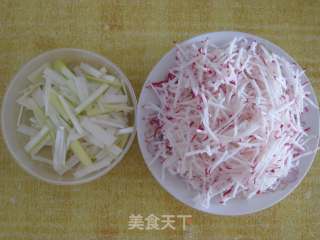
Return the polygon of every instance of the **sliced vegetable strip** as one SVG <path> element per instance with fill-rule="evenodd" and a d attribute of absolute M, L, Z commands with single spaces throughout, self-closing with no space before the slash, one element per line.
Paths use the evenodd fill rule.
<path fill-rule="evenodd" d="M 129 112 L 134 110 L 129 104 L 129 97 L 126 92 L 126 88 L 118 78 L 110 74 L 106 67 L 97 68 L 87 63 L 82 63 L 71 68 L 61 60 L 57 60 L 52 63 L 45 63 L 26 77 L 32 83 L 21 92 L 21 96 L 16 101 L 20 108 L 17 123 L 17 131 L 28 139 L 24 148 L 30 155 L 32 160 L 47 165 L 60 175 L 71 173 L 77 178 L 82 177 L 110 166 L 111 162 L 121 154 L 130 134 L 134 132 L 133 127 L 128 125 Z"/>

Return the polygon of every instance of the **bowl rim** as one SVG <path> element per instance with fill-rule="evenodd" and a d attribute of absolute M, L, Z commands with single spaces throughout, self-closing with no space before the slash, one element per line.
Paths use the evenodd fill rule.
<path fill-rule="evenodd" d="M 316 157 L 317 151 L 310 155 L 311 160 L 305 171 L 302 173 L 301 178 L 296 181 L 289 191 L 275 201 L 271 201 L 263 206 L 259 208 L 252 210 L 244 211 L 236 213 L 223 213 L 211 211 L 207 211 L 206 209 L 190 204 L 186 201 L 185 201 L 171 190 L 169 190 L 162 181 L 160 181 L 145 158 L 143 149 L 144 143 L 144 139 L 141 135 L 139 127 L 139 123 L 141 118 L 143 117 L 141 113 L 141 107 L 142 101 L 141 97 L 143 92 L 146 88 L 146 84 L 150 82 L 154 71 L 158 68 L 163 59 L 169 57 L 172 52 L 175 48 L 175 46 L 166 52 L 153 67 L 149 73 L 142 87 L 138 101 L 136 115 L 137 133 L 138 145 L 145 163 L 145 164 L 158 184 L 167 192 L 177 200 L 184 205 L 201 212 L 212 215 L 225 216 L 240 216 L 252 214 L 268 209 L 285 199 L 289 195 L 299 186 L 308 173 Z M 282 54 L 284 53 L 285 57 L 297 64 L 297 61 L 283 49 L 269 40 L 263 37 L 258 36 L 250 33 L 235 31 L 217 31 L 213 32 L 207 32 L 192 36 L 187 39 L 183 40 L 178 43 L 183 44 L 191 43 L 196 40 L 202 40 L 209 37 L 213 34 L 236 34 L 244 36 L 242 37 L 252 38 L 269 45 L 276 49 L 281 50 Z M 320 138 L 320 134 L 318 134 L 317 139 L 317 146 L 319 146 Z M 313 88 L 311 84 L 311 89 L 313 95 L 316 96 Z M 319 113 L 318 114 L 318 126 L 320 126 L 320 122 Z M 317 98 L 315 96 L 316 105 L 319 106 Z M 309 82 L 311 83 L 310 79 L 306 76 Z M 297 65 L 301 67 L 298 63 Z"/>
<path fill-rule="evenodd" d="M 115 167 L 119 163 L 120 163 L 131 147 L 134 141 L 136 134 L 136 114 L 137 100 L 135 92 L 133 87 L 131 83 L 121 69 L 109 59 L 95 52 L 83 49 L 75 48 L 56 48 L 44 52 L 37 55 L 33 57 L 23 64 L 22 65 L 11 79 L 8 86 L 6 88 L 1 107 L 1 130 L 5 144 L 15 162 L 26 172 L 35 178 L 43 181 L 50 184 L 57 185 L 78 185 L 88 183 L 101 177 L 105 175 Z M 117 73 L 128 89 L 133 107 L 134 107 L 134 113 L 133 120 L 134 132 L 131 134 L 125 147 L 119 156 L 107 167 L 102 170 L 95 173 L 86 177 L 81 178 L 77 179 L 75 178 L 67 181 L 62 179 L 60 180 L 56 179 L 50 179 L 43 176 L 32 170 L 25 164 L 22 162 L 26 159 L 20 159 L 16 154 L 13 148 L 8 141 L 7 132 L 5 129 L 5 112 L 6 108 L 3 106 L 8 106 L 9 102 L 9 95 L 13 88 L 15 83 L 19 80 L 21 72 L 27 69 L 33 65 L 37 60 L 56 53 L 60 53 L 61 52 L 76 52 L 81 54 L 83 53 L 88 54 L 95 58 L 99 61 L 104 61 L 106 66 L 108 66 Z M 26 77 L 24 81 L 28 81 Z"/>

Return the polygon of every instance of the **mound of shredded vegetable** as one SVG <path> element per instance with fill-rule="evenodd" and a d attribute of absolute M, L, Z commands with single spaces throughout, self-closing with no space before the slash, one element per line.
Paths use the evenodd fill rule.
<path fill-rule="evenodd" d="M 29 86 L 23 90 L 17 101 L 20 107 L 17 125 L 17 131 L 27 137 L 28 141 L 24 148 L 26 152 L 30 154 L 33 161 L 37 161 L 41 164 L 46 164 L 60 175 L 71 172 L 77 179 L 112 165 L 113 161 L 122 151 L 130 135 L 134 131 L 134 127 L 129 126 L 129 115 L 133 108 L 130 104 L 130 97 L 127 92 L 125 84 L 121 80 L 109 73 L 105 67 L 98 69 L 86 63 L 82 63 L 78 66 L 74 66 L 71 71 L 62 61 L 58 60 L 52 63 L 46 63 L 27 77 L 30 82 Z"/>
<path fill-rule="evenodd" d="M 313 137 L 308 134 L 309 129 L 301 119 L 302 113 L 309 111 L 309 106 L 317 108 L 316 104 L 311 101 L 305 88 L 309 83 L 300 67 L 284 58 L 269 51 L 261 43 L 245 38 L 236 38 L 222 47 L 216 47 L 209 39 L 191 44 L 177 45 L 176 52 L 175 65 L 170 69 L 166 79 L 150 83 L 147 87 L 154 91 L 160 104 L 148 103 L 144 105 L 148 113 L 145 119 L 148 126 L 145 136 L 149 151 L 154 155 L 150 165 L 155 161 L 161 161 L 163 169 L 163 178 L 166 171 L 184 179 L 197 193 L 194 200 L 203 207 L 209 207 L 212 199 L 223 204 L 232 198 L 243 197 L 250 198 L 258 194 L 275 190 L 298 169 L 299 159 L 306 155 L 314 153 L 316 149 L 306 149 L 306 143 Z"/>

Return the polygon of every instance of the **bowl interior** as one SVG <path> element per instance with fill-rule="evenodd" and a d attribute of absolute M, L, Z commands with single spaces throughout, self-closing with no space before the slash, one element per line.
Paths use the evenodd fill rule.
<path fill-rule="evenodd" d="M 72 174 L 68 174 L 61 176 L 54 172 L 51 167 L 44 163 L 32 161 L 29 155 L 25 152 L 23 148 L 27 141 L 27 139 L 21 134 L 16 131 L 17 127 L 16 124 L 18 116 L 19 107 L 16 103 L 16 99 L 20 96 L 19 92 L 28 86 L 29 82 L 26 78 L 30 73 L 38 68 L 46 62 L 51 62 L 55 60 L 60 59 L 67 63 L 77 64 L 81 62 L 85 62 L 97 67 L 105 66 L 107 70 L 122 80 L 126 84 L 131 104 L 136 108 L 136 97 L 133 89 L 128 79 L 119 68 L 110 61 L 99 55 L 85 50 L 75 49 L 56 49 L 44 53 L 34 58 L 22 67 L 10 83 L 5 95 L 2 108 L 2 130 L 6 144 L 12 155 L 21 167 L 32 175 L 50 183 L 66 185 L 78 184 L 91 181 L 103 175 L 113 168 L 123 157 L 130 147 L 135 137 L 135 133 L 131 134 L 122 153 L 115 159 L 113 161 L 109 167 L 105 168 L 79 179 L 75 179 Z M 133 115 L 130 123 L 134 124 L 135 120 Z"/>
<path fill-rule="evenodd" d="M 139 99 L 137 110 L 137 126 L 139 145 L 145 161 L 150 171 L 160 184 L 165 189 L 178 200 L 189 206 L 209 213 L 223 215 L 239 215 L 252 213 L 270 207 L 284 198 L 297 187 L 308 171 L 312 164 L 315 154 L 310 155 L 302 158 L 299 167 L 298 177 L 285 188 L 274 192 L 264 193 L 249 200 L 243 199 L 234 199 L 230 201 L 225 205 L 220 204 L 212 201 L 210 208 L 206 209 L 196 205 L 192 200 L 196 193 L 187 187 L 185 183 L 177 176 L 173 176 L 168 173 L 165 174 L 165 178 L 161 180 L 161 165 L 159 161 L 149 165 L 152 158 L 151 154 L 147 151 L 147 147 L 144 138 L 144 133 L 146 129 L 144 120 L 144 116 L 149 112 L 141 107 L 147 102 L 159 103 L 156 96 L 150 89 L 145 88 L 145 85 L 153 81 L 163 80 L 166 76 L 168 69 L 174 65 L 175 57 L 175 49 L 170 50 L 153 69 L 147 78 Z M 217 46 L 222 45 L 236 37 L 248 37 L 262 43 L 272 51 L 284 57 L 293 62 L 294 61 L 287 53 L 277 46 L 266 40 L 249 34 L 237 32 L 216 32 L 201 35 L 188 40 L 181 44 L 188 44 L 210 38 Z M 308 143 L 308 149 L 314 149 L 317 145 L 319 141 L 319 111 L 313 108 L 302 118 L 311 129 L 311 134 L 317 137 Z M 317 99 L 310 84 L 308 89 L 312 94 L 311 98 L 317 105 Z"/>

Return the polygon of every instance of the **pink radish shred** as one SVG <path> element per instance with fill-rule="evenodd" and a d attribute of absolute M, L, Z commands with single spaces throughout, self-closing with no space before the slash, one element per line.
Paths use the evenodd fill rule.
<path fill-rule="evenodd" d="M 153 161 L 160 161 L 165 170 L 184 179 L 198 193 L 194 201 L 208 208 L 212 199 L 224 204 L 231 199 L 242 196 L 249 198 L 268 191 L 273 191 L 298 167 L 300 157 L 316 152 L 315 148 L 308 151 L 305 145 L 309 128 L 304 127 L 300 117 L 306 109 L 317 106 L 309 97 L 305 90 L 306 78 L 303 71 L 295 64 L 269 51 L 261 44 L 246 38 L 236 38 L 224 47 L 217 47 L 207 40 L 191 44 L 177 45 L 175 66 L 170 69 L 166 79 L 153 82 L 147 87 L 155 92 L 160 104 L 148 103 L 143 107 L 148 110 L 147 121 L 148 131 L 145 133 L 149 151 L 154 155 Z"/>

